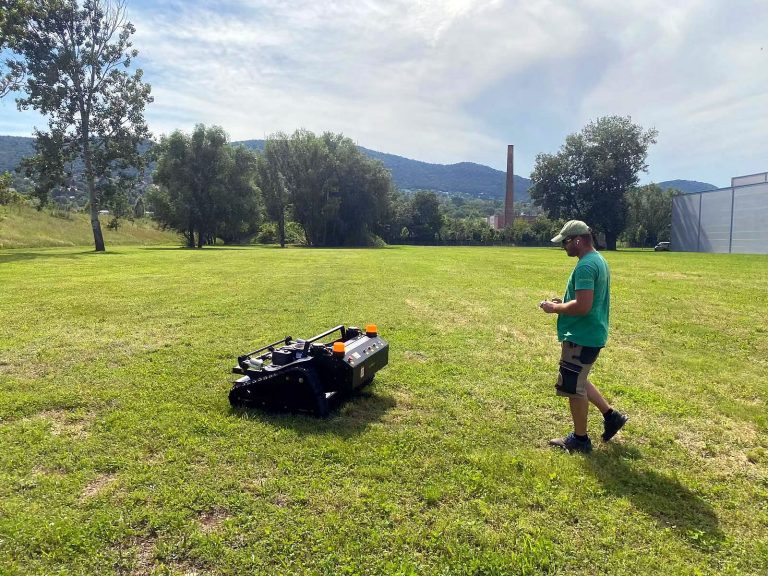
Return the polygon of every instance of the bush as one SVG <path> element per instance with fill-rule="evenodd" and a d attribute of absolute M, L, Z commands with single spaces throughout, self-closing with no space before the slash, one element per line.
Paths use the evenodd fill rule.
<path fill-rule="evenodd" d="M 0 205 L 21 205 L 29 203 L 28 198 L 24 195 L 17 192 L 13 188 L 4 189 L 0 188 Z"/>
<path fill-rule="evenodd" d="M 266 222 L 259 227 L 259 229 L 254 239 L 255 243 L 266 244 L 275 244 L 279 243 L 277 224 L 274 222 Z M 285 238 L 287 244 L 302 245 L 306 244 L 305 238 L 303 230 L 299 224 L 292 221 L 286 222 Z"/>

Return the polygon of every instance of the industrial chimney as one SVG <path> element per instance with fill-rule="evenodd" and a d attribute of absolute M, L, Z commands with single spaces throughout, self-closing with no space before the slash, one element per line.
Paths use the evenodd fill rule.
<path fill-rule="evenodd" d="M 507 158 L 506 188 L 504 212 L 504 218 L 503 227 L 511 226 L 514 220 L 514 174 L 513 170 L 514 162 L 514 145 L 508 145 Z"/>

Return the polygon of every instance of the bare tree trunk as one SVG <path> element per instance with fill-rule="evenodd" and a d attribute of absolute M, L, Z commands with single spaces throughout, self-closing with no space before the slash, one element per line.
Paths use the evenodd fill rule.
<path fill-rule="evenodd" d="M 89 196 L 91 223 L 94 239 L 96 252 L 103 252 L 106 250 L 99 219 L 99 206 L 95 188 L 95 180 L 93 170 L 90 147 L 90 143 L 88 137 L 88 125 L 87 121 L 83 123 L 83 156 L 85 167 L 86 183 Z"/>
<path fill-rule="evenodd" d="M 285 221 L 284 210 L 278 219 L 278 235 L 281 249 L 285 247 Z"/>
<path fill-rule="evenodd" d="M 102 232 L 99 219 L 98 218 L 98 205 L 97 207 L 92 199 L 90 212 L 91 218 L 91 224 L 94 237 L 95 249 L 96 252 L 102 252 L 106 251 Z M 93 194 L 89 191 L 89 196 L 93 199 Z"/>

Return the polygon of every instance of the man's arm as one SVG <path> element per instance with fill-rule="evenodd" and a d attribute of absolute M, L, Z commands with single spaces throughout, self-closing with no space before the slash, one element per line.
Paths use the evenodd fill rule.
<path fill-rule="evenodd" d="M 570 316 L 582 316 L 588 314 L 592 308 L 594 295 L 594 290 L 575 290 L 576 299 L 565 303 L 558 303 L 550 301 L 545 301 L 540 304 L 541 308 L 547 313 L 555 313 Z"/>

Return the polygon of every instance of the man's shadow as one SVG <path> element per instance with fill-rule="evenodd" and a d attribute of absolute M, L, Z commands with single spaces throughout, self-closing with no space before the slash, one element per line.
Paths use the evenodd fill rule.
<path fill-rule="evenodd" d="M 716 513 L 708 503 L 674 478 L 648 468 L 642 461 L 642 455 L 638 450 L 618 444 L 609 444 L 583 460 L 606 489 L 612 493 L 629 499 L 637 508 L 655 519 L 660 526 L 671 529 L 692 546 L 704 549 L 716 549 L 722 545 L 724 538 Z"/>

